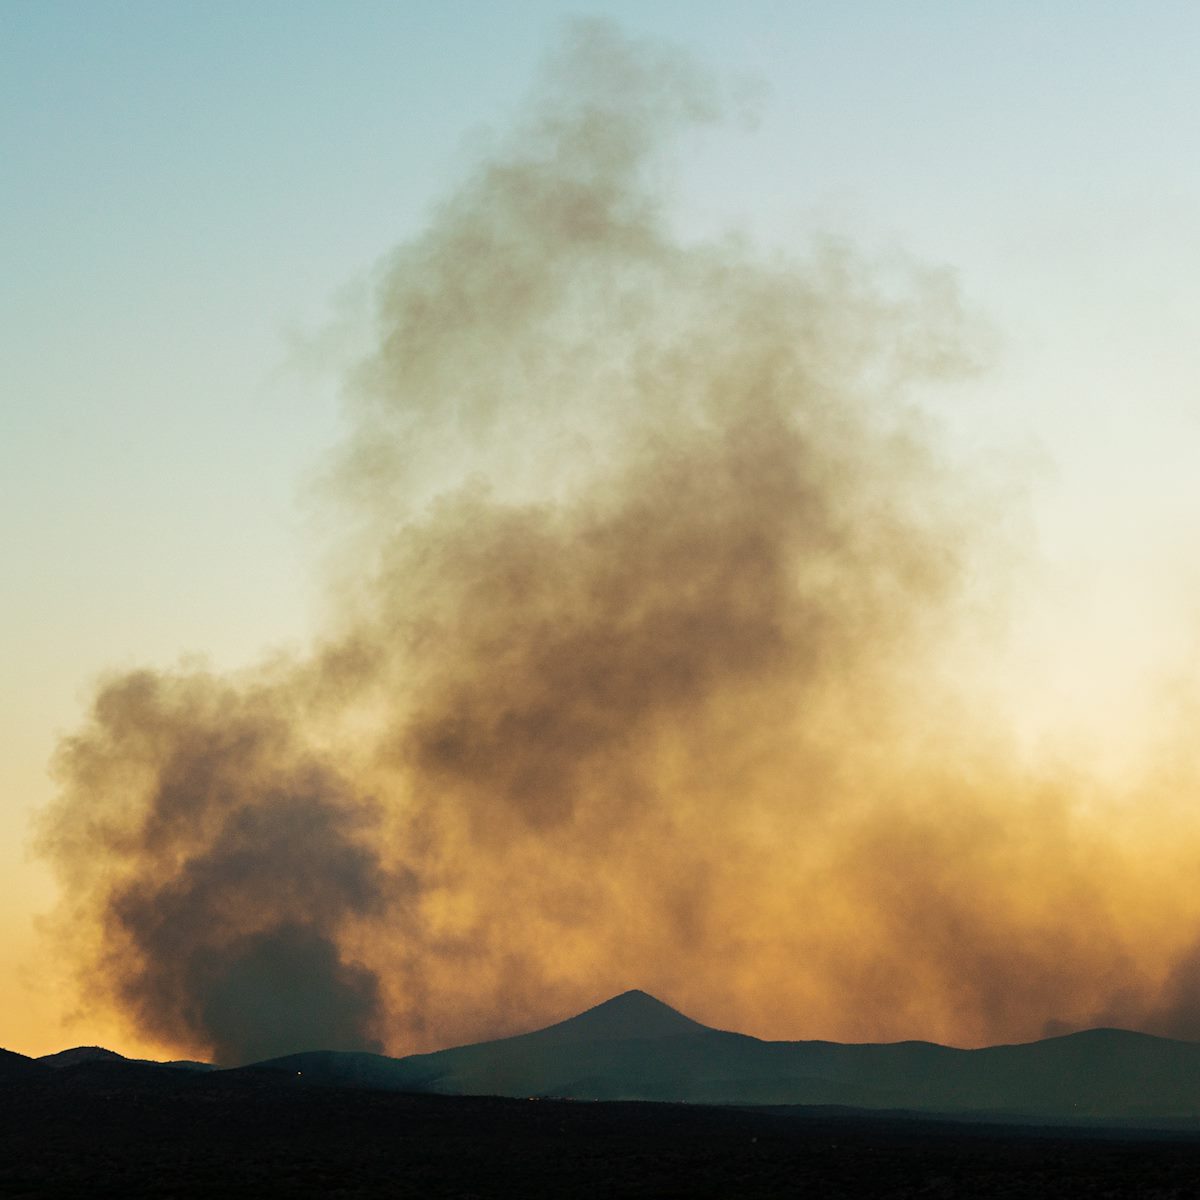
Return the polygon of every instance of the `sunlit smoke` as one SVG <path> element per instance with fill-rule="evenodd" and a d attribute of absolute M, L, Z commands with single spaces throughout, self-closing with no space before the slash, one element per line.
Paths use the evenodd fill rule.
<path fill-rule="evenodd" d="M 521 119 L 381 270 L 374 349 L 347 381 L 348 436 L 332 457 L 322 493 L 340 529 L 331 582 L 337 612 L 309 657 L 224 679 L 193 671 L 131 674 L 102 684 L 89 723 L 59 750 L 62 790 L 41 837 L 65 884 L 62 921 L 96 1004 L 117 1007 L 145 1035 L 229 1062 L 319 1046 L 416 1050 L 525 1028 L 630 986 L 644 987 L 712 1023 L 777 1037 L 1006 1039 L 1103 1018 L 1200 1037 L 1198 971 L 1183 954 L 1197 918 L 1184 839 L 1153 839 L 1132 803 L 1106 796 L 1084 773 L 1018 761 L 997 719 L 955 674 L 954 655 L 991 565 L 996 513 L 906 398 L 906 388 L 969 368 L 968 337 L 953 289 L 928 273 L 885 285 L 845 247 L 822 244 L 803 256 L 766 258 L 734 240 L 687 245 L 672 233 L 663 184 L 675 138 L 721 112 L 719 88 L 674 52 L 587 23 L 574 28 Z"/>

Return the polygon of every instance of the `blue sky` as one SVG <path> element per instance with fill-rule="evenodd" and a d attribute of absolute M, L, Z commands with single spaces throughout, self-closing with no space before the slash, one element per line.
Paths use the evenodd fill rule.
<path fill-rule="evenodd" d="M 0 702 L 0 974 L 13 978 L 13 1048 L 49 1049 L 58 1039 L 56 986 L 42 966 L 32 918 L 53 898 L 48 877 L 25 853 L 30 816 L 52 793 L 45 769 L 57 737 L 75 724 L 100 671 L 198 654 L 227 667 L 307 637 L 321 604 L 306 486 L 338 428 L 338 376 L 352 352 L 371 265 L 418 226 L 476 145 L 514 110 L 566 18 L 596 14 L 690 50 L 745 96 L 745 117 L 692 136 L 679 148 L 675 220 L 692 237 L 738 229 L 760 245 L 793 251 L 824 231 L 848 238 L 881 260 L 904 255 L 950 274 L 979 323 L 984 371 L 928 400 L 964 454 L 1025 479 L 1035 569 L 1013 611 L 1012 654 L 999 676 L 1038 673 L 1042 718 L 1069 707 L 1099 729 L 1127 725 L 1133 685 L 1192 649 L 1200 499 L 1195 469 L 1200 391 L 1195 289 L 1200 273 L 1200 90 L 1195 69 L 1200 9 L 1184 3 L 565 3 L 77 3 L 0 0 L 0 542 L 5 546 L 0 635 L 6 680 Z"/>

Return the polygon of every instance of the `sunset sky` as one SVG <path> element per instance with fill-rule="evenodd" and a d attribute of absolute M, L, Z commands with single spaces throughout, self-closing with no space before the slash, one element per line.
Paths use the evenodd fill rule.
<path fill-rule="evenodd" d="M 287 963 L 316 962 L 336 943 L 338 993 L 376 1011 L 360 962 L 382 979 L 375 1041 L 395 1053 L 550 1020 L 625 987 L 644 987 L 707 1023 L 777 1038 L 1000 1040 L 1106 1019 L 1200 1038 L 1197 980 L 1200 750 L 1191 756 L 1200 654 L 1200 223 L 1200 13 L 1193 4 L 597 3 L 0 3 L 0 490 L 0 649 L 0 1045 L 29 1054 L 100 1041 L 126 1051 L 235 1054 L 254 1040 L 190 1021 L 176 973 L 85 982 L 127 944 L 102 939 L 115 904 L 103 853 L 124 854 L 121 789 L 160 793 L 114 730 L 170 717 L 174 764 L 228 719 L 258 748 L 214 769 L 215 789 L 313 790 L 274 814 L 380 856 L 313 930 L 299 909 L 281 909 Z M 512 278 L 529 246 L 528 295 L 434 338 L 415 317 L 454 296 L 510 302 L 487 270 L 491 204 L 543 152 L 588 213 L 612 192 L 620 201 L 584 255 L 528 222 L 495 261 Z M 154 880 L 154 908 L 182 894 L 159 875 L 168 859 L 211 862 L 220 837 L 174 831 L 113 868 L 112 878 Z M 531 135 L 526 97 L 552 111 L 577 93 L 618 115 L 611 160 L 581 133 Z M 775 570 L 745 571 L 744 546 L 765 543 L 770 567 L 804 573 L 812 507 L 830 512 L 804 608 L 739 591 L 779 587 Z M 640 676 L 624 616 L 643 602 L 686 646 Z M 626 714 L 619 731 L 587 710 L 555 723 L 551 683 L 578 697 L 619 658 L 627 674 L 596 685 L 595 708 Z M 478 916 L 498 895 L 519 897 L 530 938 L 572 946 L 552 968 L 521 942 L 521 926 Z M 120 714 L 50 777 L 59 740 L 83 730 L 99 686 Z M 230 809 L 178 807 L 177 818 L 275 829 L 251 793 Z M 692 577 L 713 606 L 639 590 L 638 567 Z M 52 858 L 86 914 L 73 941 L 48 928 L 59 896 Z M 779 362 L 809 390 L 797 425 L 762 373 Z M 924 960 L 924 932 L 963 952 L 995 985 L 955 984 L 949 949 Z M 665 962 L 654 904 L 707 962 Z M 643 893 L 644 847 L 666 844 L 670 893 Z M 647 311 L 650 331 L 588 313 L 589 295 Z M 912 966 L 896 1004 L 871 964 L 884 949 Z M 457 1013 L 440 1024 L 417 1010 L 441 1007 L 460 968 L 474 979 Z M 805 872 L 827 902 L 810 926 L 788 889 Z M 454 662 L 416 645 L 453 608 Z M 797 738 L 783 712 L 801 689 L 821 731 Z M 791 790 L 799 779 L 839 801 L 802 819 Z M 575 896 L 568 879 L 596 864 L 588 847 L 603 846 L 603 887 Z M 149 700 L 121 675 L 146 668 L 170 680 Z M 661 105 L 677 106 L 650 147 L 629 149 Z M 504 993 L 511 972 L 545 984 L 538 1002 Z M 54 849 L 34 852 L 35 825 L 53 805 Z M 865 697 L 879 704 L 877 740 L 854 724 Z M 599 412 L 608 368 L 629 409 Z M 690 894 L 694 873 L 728 889 L 717 904 Z M 1037 981 L 1016 1001 L 994 999 L 1019 971 Z M 696 354 L 668 370 L 679 320 Z M 748 348 L 719 356 L 707 343 L 742 329 Z M 812 629 L 830 629 L 827 657 L 810 666 Z M 495 591 L 526 571 L 507 618 Z M 794 448 L 824 483 L 788 476 Z M 788 971 L 802 952 L 816 964 L 792 992 Z M 561 393 L 539 408 L 513 380 Z M 154 936 L 141 925 L 129 944 L 152 959 Z M 354 657 L 364 646 L 388 664 L 372 675 Z M 673 520 L 690 500 L 711 522 Z M 712 389 L 703 420 L 687 406 Z"/>

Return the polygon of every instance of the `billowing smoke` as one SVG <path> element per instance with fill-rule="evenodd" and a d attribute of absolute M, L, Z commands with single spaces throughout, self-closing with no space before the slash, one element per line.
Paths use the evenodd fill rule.
<path fill-rule="evenodd" d="M 766 258 L 734 240 L 686 244 L 671 232 L 662 186 L 675 137 L 721 109 L 715 86 L 674 54 L 583 24 L 550 65 L 534 104 L 380 273 L 375 348 L 347 382 L 348 439 L 333 458 L 323 494 L 336 515 L 335 617 L 309 658 L 223 679 L 192 671 L 128 674 L 101 687 L 89 724 L 60 749 L 61 796 L 42 833 L 64 882 L 64 920 L 93 997 L 162 1042 L 231 1062 L 304 1047 L 386 1046 L 395 1053 L 519 1030 L 633 985 L 654 991 L 702 1019 L 775 1037 L 930 1038 L 967 1042 L 1038 1035 L 1051 1019 L 1078 1026 L 1105 1012 L 1194 1034 L 1196 969 L 1171 966 L 1197 916 L 1183 847 L 1067 769 L 1022 767 L 982 701 L 955 683 L 956 652 L 1002 553 L 991 552 L 996 513 L 946 457 L 905 390 L 970 365 L 954 291 L 935 275 L 882 284 L 844 248 L 827 244 L 800 259 Z"/>
<path fill-rule="evenodd" d="M 97 925 L 99 978 L 141 1029 L 165 1042 L 202 1046 L 223 1061 L 277 1054 L 302 1046 L 348 1048 L 375 1045 L 382 1018 L 378 982 L 370 971 L 343 959 L 338 943 L 354 922 L 384 917 L 395 888 L 363 830 L 368 808 L 336 773 L 297 741 L 287 699 L 266 686 L 234 686 L 200 675 L 172 677 L 140 672 L 107 683 L 96 700 L 92 728 L 62 745 L 58 764 L 71 786 L 57 817 L 52 848 L 68 870 L 68 892 L 86 906 L 101 905 L 83 918 Z"/>

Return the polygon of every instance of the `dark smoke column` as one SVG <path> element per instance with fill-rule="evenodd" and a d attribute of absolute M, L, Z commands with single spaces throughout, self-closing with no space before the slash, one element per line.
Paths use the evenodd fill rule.
<path fill-rule="evenodd" d="M 99 691 L 89 726 L 61 746 L 57 764 L 67 790 L 43 831 L 43 844 L 67 869 L 76 934 L 97 939 L 84 949 L 95 991 L 108 992 L 142 1030 L 165 1043 L 214 1056 L 221 1063 L 240 1063 L 305 1048 L 373 1049 L 379 1047 L 380 997 L 374 973 L 344 957 L 338 945 L 351 924 L 378 917 L 385 907 L 386 879 L 369 841 L 368 810 L 330 769 L 306 755 L 287 719 L 287 703 L 267 688 L 239 687 L 205 676 L 142 673 L 117 678 Z"/>

